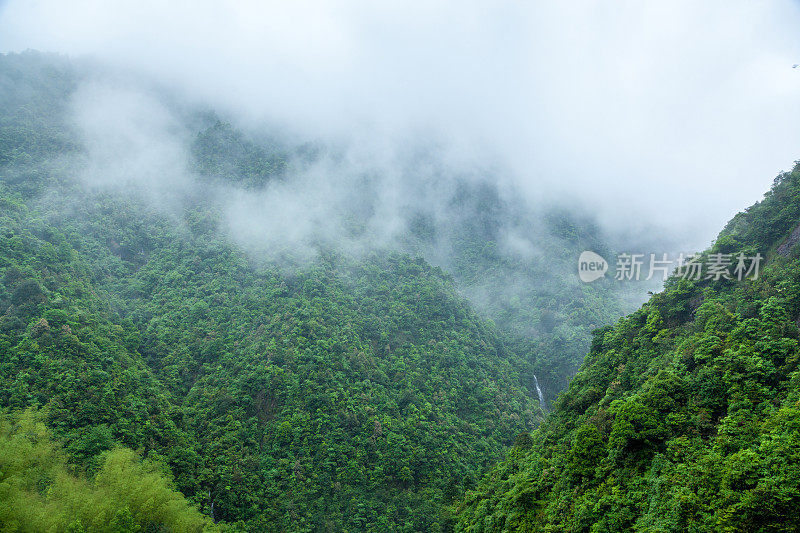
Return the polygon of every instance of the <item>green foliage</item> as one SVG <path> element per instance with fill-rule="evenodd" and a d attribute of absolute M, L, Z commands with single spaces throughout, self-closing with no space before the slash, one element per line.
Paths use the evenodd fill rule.
<path fill-rule="evenodd" d="M 585 250 L 593 250 L 610 259 L 612 252 L 604 242 L 603 234 L 596 224 L 565 209 L 550 208 L 532 213 L 529 207 L 502 199 L 497 188 L 481 182 L 475 184 L 461 184 L 448 212 L 428 214 L 452 221 L 452 231 L 446 235 L 438 235 L 431 248 L 449 248 L 451 256 L 443 265 L 481 313 L 492 319 L 507 340 L 510 350 L 525 357 L 520 371 L 524 381 L 533 389 L 534 374 L 548 397 L 553 397 L 564 388 L 584 359 L 594 329 L 612 322 L 634 307 L 626 301 L 626 287 L 607 278 L 589 284 L 580 282 L 575 272 L 577 257 Z M 434 249 L 425 254 L 430 257 L 438 257 Z"/>
<path fill-rule="evenodd" d="M 499 458 L 516 433 L 532 429 L 538 413 L 535 401 L 526 393 L 498 334 L 471 311 L 441 271 L 405 255 L 377 255 L 358 264 L 333 256 L 290 276 L 277 267 L 254 268 L 245 257 L 208 233 L 189 234 L 172 231 L 167 220 L 152 217 L 150 234 L 132 231 L 127 218 L 142 207 L 99 198 L 84 207 L 80 217 L 56 227 L 22 212 L 0 218 L 0 275 L 10 282 L 0 303 L 2 404 L 13 407 L 49 405 L 48 423 L 64 441 L 69 460 L 93 473 L 103 468 L 103 455 L 120 443 L 169 464 L 179 490 L 216 518 L 261 530 L 303 528 L 359 529 L 390 524 L 420 530 L 440 528 L 441 505 L 464 489 L 461 480 L 477 478 L 488 461 Z M 145 250 L 146 258 L 118 255 L 109 240 Z"/>
<path fill-rule="evenodd" d="M 443 506 L 459 496 L 512 442 L 515 435 L 531 431 L 542 413 L 520 372 L 527 358 L 510 350 L 499 331 L 474 313 L 445 272 L 407 254 L 380 252 L 354 259 L 323 250 L 319 260 L 296 269 L 256 261 L 229 243 L 219 226 L 219 206 L 201 185 L 182 211 L 166 213 L 133 195 L 88 190 L 54 165 L 62 151 L 29 147 L 19 136 L 26 127 L 56 139 L 70 136 L 59 122 L 48 122 L 43 112 L 61 116 L 48 95 L 32 102 L 41 77 L 37 66 L 12 70 L 25 62 L 15 56 L 0 56 L 0 81 L 12 76 L 23 90 L 8 98 L 8 142 L 28 151 L 23 166 L 17 156 L 5 160 L 0 185 L 0 406 L 16 409 L 47 407 L 46 425 L 62 445 L 67 464 L 103 486 L 113 508 L 103 515 L 118 530 L 135 530 L 142 518 L 134 484 L 118 488 L 109 473 L 126 468 L 119 446 L 133 449 L 146 461 L 167 466 L 178 490 L 208 517 L 255 531 L 317 530 L 436 531 L 446 526 Z M 220 122 L 196 138 L 197 172 L 253 188 L 282 177 L 282 153 L 264 148 Z M 78 515 L 66 525 L 76 531 L 92 529 L 94 522 Z M 144 491 L 151 478 L 143 470 L 136 475 Z"/>
<path fill-rule="evenodd" d="M 198 172 L 208 176 L 254 188 L 262 187 L 272 179 L 279 177 L 285 171 L 287 166 L 284 155 L 277 148 L 267 149 L 260 144 L 246 138 L 229 124 L 216 120 L 212 125 L 198 133 L 192 146 L 192 151 Z"/>
<path fill-rule="evenodd" d="M 797 531 L 800 508 L 800 379 L 798 374 L 800 306 L 800 265 L 795 237 L 800 221 L 800 165 L 792 172 L 780 175 L 766 199 L 733 219 L 713 248 L 728 253 L 772 250 L 760 279 L 735 284 L 673 279 L 641 309 L 611 328 L 597 329 L 588 358 L 543 425 L 533 435 L 534 444 L 527 453 L 513 452 L 456 506 L 456 531 Z"/>
<path fill-rule="evenodd" d="M 715 333 L 692 340 L 703 350 L 690 364 L 716 378 L 702 379 L 704 416 L 673 415 L 671 409 L 686 408 L 694 381 L 662 357 L 695 312 L 693 301 L 708 288 L 676 283 L 663 301 L 596 336 L 590 357 L 598 371 L 580 374 L 558 408 L 576 416 L 601 404 L 594 417 L 579 421 L 580 432 L 549 439 L 560 446 L 558 470 L 543 467 L 552 457 L 541 452 L 543 433 L 530 436 L 542 414 L 534 389 L 534 373 L 549 395 L 561 389 L 582 360 L 593 330 L 621 316 L 625 306 L 607 281 L 581 285 L 574 277 L 574 258 L 585 248 L 610 256 L 597 226 L 561 209 L 532 214 L 529 207 L 504 200 L 489 180 L 456 179 L 448 213 L 411 212 L 405 254 L 378 250 L 355 258 L 321 248 L 318 259 L 296 268 L 254 259 L 226 240 L 217 188 L 260 189 L 291 178 L 289 161 L 314 160 L 313 147 L 288 149 L 273 139 L 244 134 L 208 113 L 182 109 L 191 138 L 189 168 L 201 178 L 179 207 L 166 210 L 131 191 L 93 190 L 73 178 L 84 151 L 69 122 L 68 101 L 85 73 L 66 59 L 28 53 L 0 56 L 0 407 L 18 410 L 45 407 L 33 440 L 8 418 L 9 461 L 35 461 L 0 486 L 9 502 L 30 502 L 0 521 L 20 530 L 190 531 L 217 521 L 254 531 L 442 531 L 456 525 L 447 505 L 464 495 L 480 505 L 480 526 L 510 528 L 530 526 L 545 512 L 565 517 L 566 499 L 549 508 L 547 486 L 562 472 L 569 487 L 588 487 L 577 522 L 589 524 L 597 512 L 614 528 L 636 520 L 637 507 L 620 503 L 633 472 L 671 449 L 669 438 L 687 421 L 706 439 L 729 408 L 727 390 L 753 375 L 760 381 L 735 397 L 741 415 L 723 429 L 731 436 L 731 455 L 745 449 L 752 435 L 737 423 L 750 420 L 742 402 L 758 403 L 796 363 L 795 331 L 784 323 L 800 310 L 792 284 L 770 305 L 739 311 L 755 321 L 737 329 L 737 316 L 725 300 L 702 305 L 703 321 Z M 490 470 L 503 489 L 489 493 L 475 481 L 512 446 L 509 462 Z M 650 359 L 636 355 L 640 349 L 659 362 L 654 383 L 637 397 L 625 396 L 651 374 Z M 751 361 L 753 349 L 770 354 L 764 361 Z M 513 462 L 536 456 L 529 469 Z M 680 391 L 685 395 L 671 405 L 665 399 Z M 731 499 L 725 508 L 753 504 Z M 752 337 L 762 325 L 770 336 Z"/>
<path fill-rule="evenodd" d="M 116 448 L 102 454 L 97 474 L 91 479 L 76 476 L 67 465 L 64 452 L 45 427 L 43 414 L 34 410 L 0 415 L 0 530 L 6 532 L 72 531 L 121 532 L 170 531 L 193 532 L 218 530 L 210 521 L 191 506 L 154 464 L 143 462 L 129 449 Z"/>

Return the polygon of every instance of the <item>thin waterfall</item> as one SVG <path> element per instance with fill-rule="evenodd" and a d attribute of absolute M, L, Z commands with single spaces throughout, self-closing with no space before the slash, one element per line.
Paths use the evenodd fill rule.
<path fill-rule="evenodd" d="M 540 387 L 538 379 L 535 374 L 534 376 L 533 374 L 535 387 L 539 402 L 540 406 L 542 410 L 546 410 L 546 406 L 543 393 Z"/>

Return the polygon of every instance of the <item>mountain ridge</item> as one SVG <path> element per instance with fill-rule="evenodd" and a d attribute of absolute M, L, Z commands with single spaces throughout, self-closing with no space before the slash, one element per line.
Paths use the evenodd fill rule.
<path fill-rule="evenodd" d="M 727 224 L 712 247 L 703 254 L 763 254 L 768 259 L 759 279 L 732 280 L 684 279 L 676 275 L 638 311 L 613 325 L 597 330 L 587 359 L 533 438 L 518 446 L 457 507 L 457 531 L 795 531 L 800 502 L 800 427 L 797 423 L 800 304 L 800 250 L 792 240 L 800 221 L 800 170 L 800 166 L 779 175 L 763 200 L 737 215 Z"/>

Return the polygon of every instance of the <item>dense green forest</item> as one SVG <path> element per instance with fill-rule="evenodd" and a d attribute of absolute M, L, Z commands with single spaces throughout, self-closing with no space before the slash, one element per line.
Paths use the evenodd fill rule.
<path fill-rule="evenodd" d="M 3 409 L 0 496 L 2 531 L 183 531 L 223 526 L 246 531 L 438 531 L 452 528 L 452 506 L 510 446 L 517 435 L 527 435 L 544 417 L 533 385 L 538 373 L 546 392 L 554 394 L 582 359 L 592 329 L 622 314 L 626 305 L 610 284 L 580 285 L 574 278 L 574 256 L 585 246 L 603 247 L 602 233 L 592 224 L 554 209 L 540 215 L 508 204 L 490 184 L 457 179 L 447 224 L 429 224 L 429 212 L 409 212 L 408 232 L 398 244 L 352 255 L 330 243 L 319 244 L 315 260 L 289 265 L 236 244 L 224 227 L 219 190 L 260 191 L 273 182 L 291 182 L 294 171 L 320 156 L 315 144 L 289 145 L 276 136 L 258 136 L 236 129 L 207 109 L 186 109 L 163 97 L 190 135 L 187 167 L 196 179 L 192 188 L 155 202 L 144 190 L 81 180 L 81 171 L 92 162 L 72 118 L 71 100 L 86 78 L 104 75 L 95 65 L 31 52 L 0 56 L 0 405 Z M 501 240 L 510 227 L 535 235 L 548 260 L 529 260 L 504 253 Z"/>
<path fill-rule="evenodd" d="M 614 326 L 597 329 L 587 359 L 542 426 L 529 438 L 520 439 L 514 449 L 457 506 L 457 531 L 797 531 L 800 525 L 800 391 L 798 379 L 800 299 L 800 164 L 792 172 L 779 175 L 763 200 L 731 220 L 708 253 L 765 254 L 768 264 L 756 280 L 692 280 L 676 275 L 646 305 Z"/>
<path fill-rule="evenodd" d="M 129 533 L 164 530 L 194 532 L 223 530 L 189 505 L 183 495 L 172 488 L 169 478 L 156 463 L 142 462 L 132 450 L 119 447 L 100 454 L 91 481 L 77 477 L 71 471 L 65 451 L 55 442 L 44 424 L 45 414 L 34 410 L 28 410 L 13 416 L 5 415 L 0 421 L 0 465 L 2 469 L 2 482 L 0 486 L 0 526 L 3 531 L 51 531 Z"/>
<path fill-rule="evenodd" d="M 258 198 L 292 182 L 321 162 L 340 173 L 345 156 L 316 141 L 290 142 L 278 132 L 242 130 L 213 110 L 183 105 L 168 90 L 146 88 L 185 140 L 186 187 L 166 175 L 177 167 L 141 159 L 142 173 L 156 174 L 143 187 L 85 175 L 105 168 L 76 121 L 76 96 L 98 78 L 113 75 L 92 63 L 29 52 L 0 56 L 0 531 L 794 531 L 800 528 L 800 418 L 797 367 L 800 354 L 800 166 L 779 176 L 763 200 L 732 219 L 705 254 L 763 254 L 765 263 L 757 279 L 684 279 L 677 274 L 640 309 L 612 324 L 636 304 L 631 287 L 608 280 L 583 285 L 575 277 L 575 259 L 585 248 L 613 257 L 611 241 L 594 222 L 560 206 L 534 208 L 505 194 L 495 179 L 455 174 L 435 165 L 431 154 L 414 154 L 405 171 L 420 196 L 419 205 L 403 205 L 400 237 L 358 251 L 323 237 L 311 244 L 314 257 L 298 260 L 238 237 L 226 220 L 225 198 L 236 195 Z M 373 169 L 358 169 L 364 192 L 341 215 L 350 242 L 370 241 L 370 218 L 380 206 L 368 192 L 380 186 Z M 549 405 L 540 405 L 535 386 L 542 385 Z M 446 195 L 423 182 L 445 183 Z"/>

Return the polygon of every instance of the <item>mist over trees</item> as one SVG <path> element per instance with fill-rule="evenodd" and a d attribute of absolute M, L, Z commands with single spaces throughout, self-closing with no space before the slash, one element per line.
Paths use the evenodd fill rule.
<path fill-rule="evenodd" d="M 7 1 L 0 6 L 0 531 L 420 531 L 795 531 L 800 502 L 797 370 L 800 312 L 800 167 L 768 177 L 797 156 L 800 78 L 791 63 L 800 8 L 789 1 L 603 5 L 434 2 L 413 13 L 400 5 L 337 3 L 153 5 Z M 626 276 L 621 258 L 675 256 L 701 263 L 700 275 Z M 582 253 L 592 257 L 592 280 L 578 274 Z M 746 256 L 760 267 L 728 275 Z"/>
<path fill-rule="evenodd" d="M 418 530 L 442 529 L 450 519 L 445 506 L 477 482 L 487 464 L 502 457 L 504 447 L 536 426 L 545 411 L 535 386 L 554 396 L 580 361 L 591 330 L 625 312 L 621 292 L 611 282 L 582 287 L 574 276 L 574 257 L 584 246 L 603 247 L 602 232 L 592 223 L 555 209 L 541 210 L 509 197 L 492 177 L 459 173 L 438 161 L 436 152 L 408 154 L 387 178 L 381 166 L 364 164 L 342 148 L 313 142 L 293 144 L 278 135 L 239 130 L 208 109 L 181 106 L 160 88 L 117 89 L 115 74 L 61 57 L 27 53 L 2 56 L 0 79 L 15 90 L 4 93 L 3 139 L 2 294 L 3 406 L 13 410 L 46 407 L 43 417 L 73 468 L 93 484 L 104 457 L 122 445 L 169 469 L 175 488 L 209 518 L 246 529 L 407 527 Z"/>

